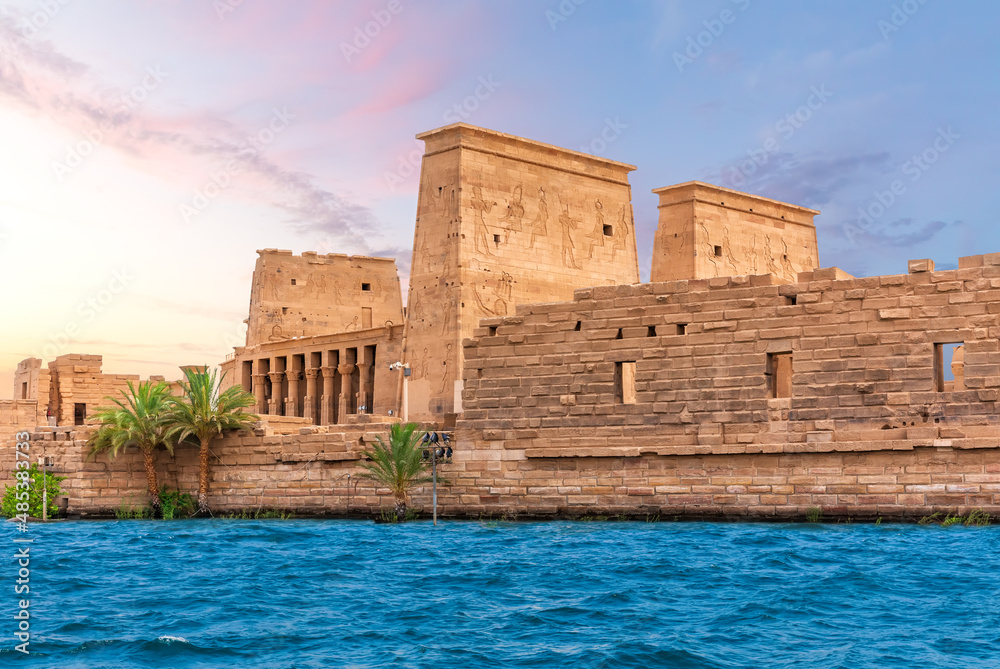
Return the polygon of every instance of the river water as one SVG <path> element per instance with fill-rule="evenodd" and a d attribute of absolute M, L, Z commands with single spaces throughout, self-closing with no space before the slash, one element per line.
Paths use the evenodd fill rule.
<path fill-rule="evenodd" d="M 386 526 L 356 520 L 220 520 L 71 522 L 32 526 L 22 535 L 8 522 L 0 532 L 6 556 L 0 575 L 6 612 L 17 610 L 15 538 L 30 538 L 30 656 L 14 651 L 17 621 L 9 614 L 0 618 L 0 666 L 86 669 L 147 667 L 204 668 L 434 667 L 438 668 L 737 667 L 1000 667 L 1000 528 L 872 525 L 564 522 L 534 523 L 444 522 L 434 529 L 428 521 Z"/>

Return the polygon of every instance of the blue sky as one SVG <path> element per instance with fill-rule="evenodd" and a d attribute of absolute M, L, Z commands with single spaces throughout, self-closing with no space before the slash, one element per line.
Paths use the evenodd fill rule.
<path fill-rule="evenodd" d="M 416 134 L 458 120 L 635 164 L 632 182 L 642 276 L 647 278 L 657 209 L 653 188 L 699 179 L 817 209 L 820 261 L 860 276 L 906 272 L 906 259 L 932 257 L 940 268 L 955 267 L 959 256 L 1000 250 L 995 224 L 1000 136 L 997 121 L 1000 5 L 989 2 L 766 2 L 759 0 L 680 2 L 517 1 L 499 2 L 388 0 L 357 2 L 42 0 L 0 3 L 0 278 L 9 286 L 0 333 L 0 397 L 8 394 L 10 371 L 22 357 L 78 352 L 102 353 L 107 371 L 176 376 L 176 365 L 219 361 L 240 337 L 256 249 L 267 247 L 398 256 L 405 285 L 416 203 Z"/>

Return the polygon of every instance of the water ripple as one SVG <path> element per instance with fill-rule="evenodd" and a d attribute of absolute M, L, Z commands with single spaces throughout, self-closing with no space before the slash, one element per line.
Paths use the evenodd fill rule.
<path fill-rule="evenodd" d="M 130 669 L 134 667 L 353 667 L 528 668 L 678 667 L 719 668 L 1000 667 L 1000 528 L 662 523 L 445 523 L 435 529 L 425 522 L 389 526 L 347 521 L 208 521 L 85 522 L 32 526 L 32 655 L 24 657 L 9 643 L 0 649 L 0 666 Z M 10 559 L 5 572 L 12 583 L 17 575 Z"/>

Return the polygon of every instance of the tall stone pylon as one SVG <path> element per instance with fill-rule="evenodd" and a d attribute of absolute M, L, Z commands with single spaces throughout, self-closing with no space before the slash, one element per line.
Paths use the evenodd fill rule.
<path fill-rule="evenodd" d="M 409 420 L 441 421 L 461 410 L 463 379 L 463 339 L 471 337 L 482 319 L 515 315 L 516 305 L 571 300 L 576 288 L 638 283 L 639 277 L 629 175 L 634 166 L 478 127 L 460 123 L 417 135 L 424 143 L 408 300 L 405 362 L 409 364 L 406 393 Z"/>

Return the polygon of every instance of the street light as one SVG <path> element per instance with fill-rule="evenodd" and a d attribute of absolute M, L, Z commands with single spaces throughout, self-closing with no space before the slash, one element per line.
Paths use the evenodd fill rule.
<path fill-rule="evenodd" d="M 430 459 L 432 466 L 432 479 L 433 521 L 435 527 L 437 524 L 437 485 L 436 464 L 439 459 L 447 462 L 451 462 L 453 451 L 449 445 L 451 438 L 448 433 L 443 433 L 439 436 L 436 432 L 425 433 L 422 442 L 431 447 L 423 449 L 422 455 L 424 460 Z M 444 446 L 437 446 L 440 442 Z"/>

